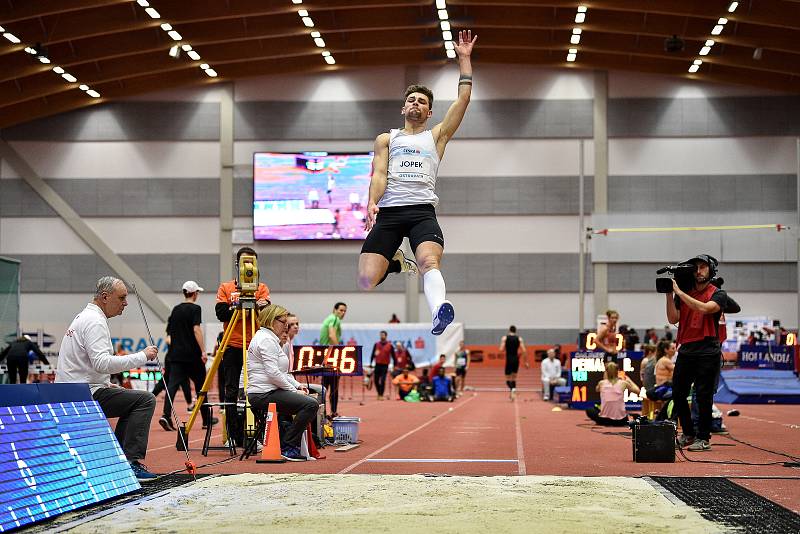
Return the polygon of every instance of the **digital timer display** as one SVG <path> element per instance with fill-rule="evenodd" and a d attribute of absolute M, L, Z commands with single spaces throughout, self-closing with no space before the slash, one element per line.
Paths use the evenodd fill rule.
<path fill-rule="evenodd" d="M 329 376 L 359 376 L 363 374 L 362 361 L 362 346 L 335 346 L 313 345 L 294 346 L 294 361 L 292 372 L 302 372 L 310 368 L 318 368 L 311 373 Z M 325 370 L 318 369 L 325 366 Z"/>

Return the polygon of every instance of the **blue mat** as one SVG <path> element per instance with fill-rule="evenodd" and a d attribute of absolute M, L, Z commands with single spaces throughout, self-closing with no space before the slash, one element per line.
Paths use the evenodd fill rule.
<path fill-rule="evenodd" d="M 739 369 L 722 372 L 718 390 L 714 398 L 715 402 L 737 404 L 800 404 L 800 379 L 791 371 L 759 369 Z"/>

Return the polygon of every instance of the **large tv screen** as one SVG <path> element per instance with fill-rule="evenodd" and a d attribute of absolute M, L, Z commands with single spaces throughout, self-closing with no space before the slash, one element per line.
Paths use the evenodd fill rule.
<path fill-rule="evenodd" d="M 290 153 L 259 152 L 254 154 L 253 228 L 255 240 L 363 240 L 366 236 L 364 223 L 373 155 L 369 153 L 342 153 L 312 152 Z"/>

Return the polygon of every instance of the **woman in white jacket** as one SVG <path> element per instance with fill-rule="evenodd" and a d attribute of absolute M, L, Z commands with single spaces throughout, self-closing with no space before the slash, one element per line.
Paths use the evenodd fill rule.
<path fill-rule="evenodd" d="M 247 393 L 250 403 L 255 410 L 265 412 L 270 403 L 276 403 L 278 415 L 288 420 L 295 416 L 289 428 L 281 437 L 281 454 L 287 461 L 303 461 L 307 459 L 299 453 L 302 434 L 306 429 L 309 422 L 315 419 L 320 404 L 308 395 L 307 389 L 289 374 L 289 360 L 280 343 L 280 337 L 286 331 L 289 312 L 284 308 L 273 303 L 258 311 L 257 319 L 260 327 L 249 344 L 247 361 L 248 375 Z"/>

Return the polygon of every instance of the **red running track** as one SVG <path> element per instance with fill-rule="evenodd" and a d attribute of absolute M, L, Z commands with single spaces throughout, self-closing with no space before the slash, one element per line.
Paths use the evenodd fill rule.
<path fill-rule="evenodd" d="M 329 447 L 322 450 L 327 459 L 313 462 L 277 464 L 256 464 L 255 459 L 228 462 L 224 464 L 200 469 L 201 473 L 287 472 L 306 473 L 401 474 L 430 473 L 485 476 L 502 475 L 615 476 L 711 476 L 734 477 L 734 481 L 800 514 L 800 470 L 779 465 L 751 466 L 729 463 L 718 464 L 689 462 L 679 456 L 675 464 L 649 464 L 632 462 L 630 433 L 621 428 L 594 427 L 582 411 L 565 409 L 553 412 L 556 405 L 541 400 L 538 369 L 524 370 L 518 378 L 519 392 L 516 401 L 511 402 L 507 391 L 485 391 L 505 387 L 501 369 L 471 369 L 467 381 L 478 388 L 478 392 L 467 392 L 453 403 L 407 403 L 394 400 L 377 401 L 374 392 L 365 391 L 363 405 L 360 383 L 354 382 L 352 401 L 347 387 L 340 403 L 340 414 L 360 417 L 359 436 L 361 447 L 340 454 Z M 724 421 L 732 436 L 758 446 L 800 457 L 800 419 L 797 406 L 757 405 L 737 405 L 742 417 L 726 417 Z M 713 436 L 711 452 L 687 453 L 691 459 L 714 461 L 735 460 L 756 463 L 782 462 L 785 458 L 741 444 L 723 436 Z M 155 473 L 181 469 L 185 460 L 184 454 L 175 450 L 176 433 L 162 430 L 154 417 L 146 463 Z M 205 430 L 200 429 L 199 422 L 190 435 L 191 459 L 198 465 L 225 459 L 227 451 L 210 451 L 207 459 L 199 453 Z M 182 398 L 175 405 L 184 422 L 188 417 Z M 215 444 L 221 444 L 215 427 Z M 725 412 L 733 406 L 718 405 Z"/>

